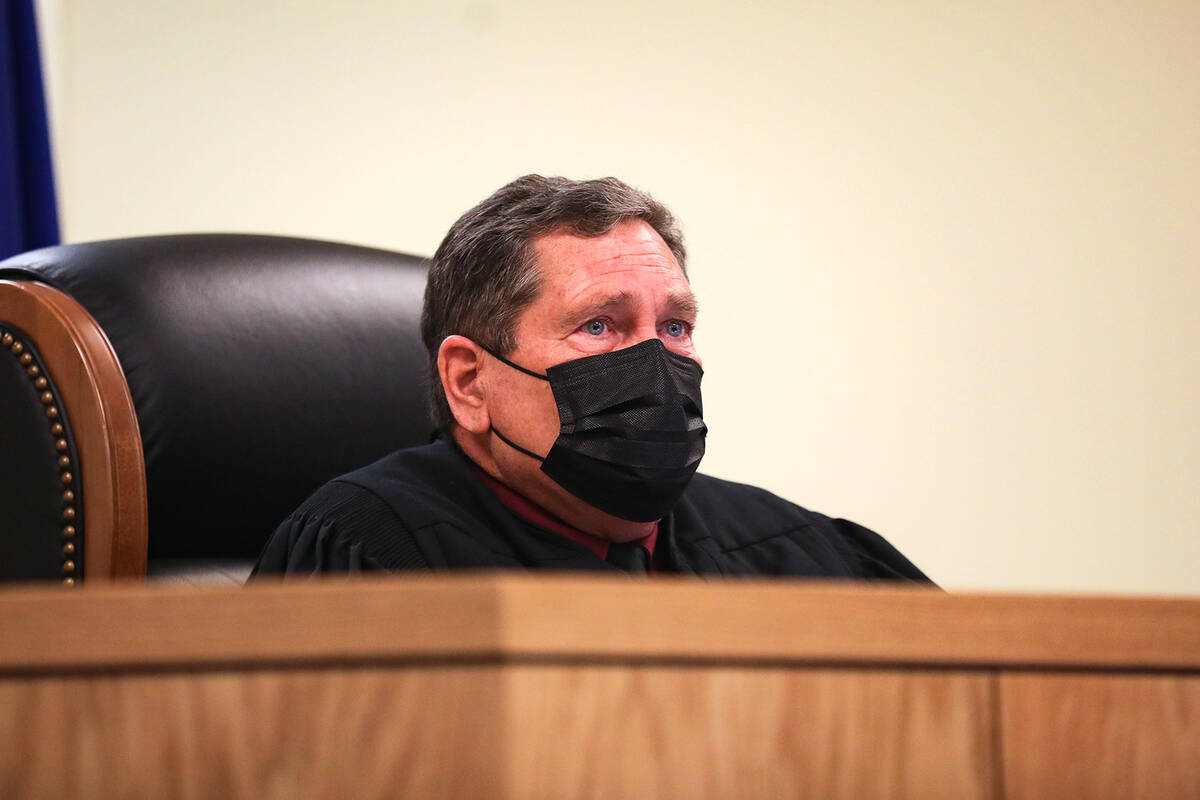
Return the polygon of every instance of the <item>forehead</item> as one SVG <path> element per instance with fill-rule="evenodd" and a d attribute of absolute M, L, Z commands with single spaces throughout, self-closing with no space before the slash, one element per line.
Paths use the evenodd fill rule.
<path fill-rule="evenodd" d="M 665 291 L 687 291 L 688 282 L 669 247 L 655 230 L 642 220 L 626 220 L 599 237 L 579 236 L 567 230 L 555 231 L 535 238 L 533 242 L 535 257 L 542 283 L 542 297 L 551 298 L 556 302 L 570 302 L 589 292 L 619 289 L 662 287 Z"/>

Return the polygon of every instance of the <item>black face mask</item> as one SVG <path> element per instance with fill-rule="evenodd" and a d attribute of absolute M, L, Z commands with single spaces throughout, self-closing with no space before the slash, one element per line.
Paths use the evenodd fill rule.
<path fill-rule="evenodd" d="M 562 430 L 545 458 L 520 446 L 492 427 L 498 438 L 511 447 L 542 462 L 541 471 L 572 494 L 600 510 L 629 521 L 648 522 L 660 519 L 676 504 L 702 459 L 707 429 L 702 418 L 700 383 L 703 371 L 696 361 L 668 350 L 659 339 L 651 339 L 627 348 L 552 365 L 543 376 L 487 351 L 506 365 L 550 383 L 558 410 Z"/>

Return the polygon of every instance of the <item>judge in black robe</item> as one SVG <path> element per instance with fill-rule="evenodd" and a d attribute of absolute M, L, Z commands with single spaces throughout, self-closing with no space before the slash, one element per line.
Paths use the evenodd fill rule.
<path fill-rule="evenodd" d="M 274 532 L 256 568 L 256 574 L 499 567 L 540 569 L 653 571 L 723 575 L 762 574 L 841 578 L 926 580 L 922 573 L 878 535 L 856 524 L 815 514 L 760 489 L 694 474 L 704 451 L 700 359 L 693 336 L 698 307 L 687 277 L 683 241 L 671 213 L 653 198 L 615 179 L 580 181 L 531 175 L 515 180 L 463 215 L 450 229 L 431 261 L 421 321 L 422 338 L 429 354 L 430 405 L 443 441 L 402 451 L 324 485 Z M 789 412 L 785 397 L 774 397 L 773 411 L 783 420 Z"/>

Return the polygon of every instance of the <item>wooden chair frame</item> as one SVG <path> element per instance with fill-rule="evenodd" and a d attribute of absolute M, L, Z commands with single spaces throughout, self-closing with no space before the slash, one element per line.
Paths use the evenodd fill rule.
<path fill-rule="evenodd" d="M 31 339 L 57 388 L 74 433 L 79 457 L 77 471 L 86 525 L 83 548 L 84 575 L 88 580 L 145 577 L 148 547 L 148 520 L 145 464 L 135 407 L 121 365 L 107 336 L 93 317 L 72 297 L 46 284 L 36 281 L 1 279 L 0 284 L 0 319 L 22 330 Z"/>

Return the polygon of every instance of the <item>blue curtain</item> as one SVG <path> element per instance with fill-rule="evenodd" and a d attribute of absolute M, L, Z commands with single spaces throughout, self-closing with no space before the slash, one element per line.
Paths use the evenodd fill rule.
<path fill-rule="evenodd" d="M 3 6 L 0 16 L 0 258 L 34 248 L 58 243 L 59 236 L 46 114 L 38 50 L 33 0 L 0 0 Z"/>

